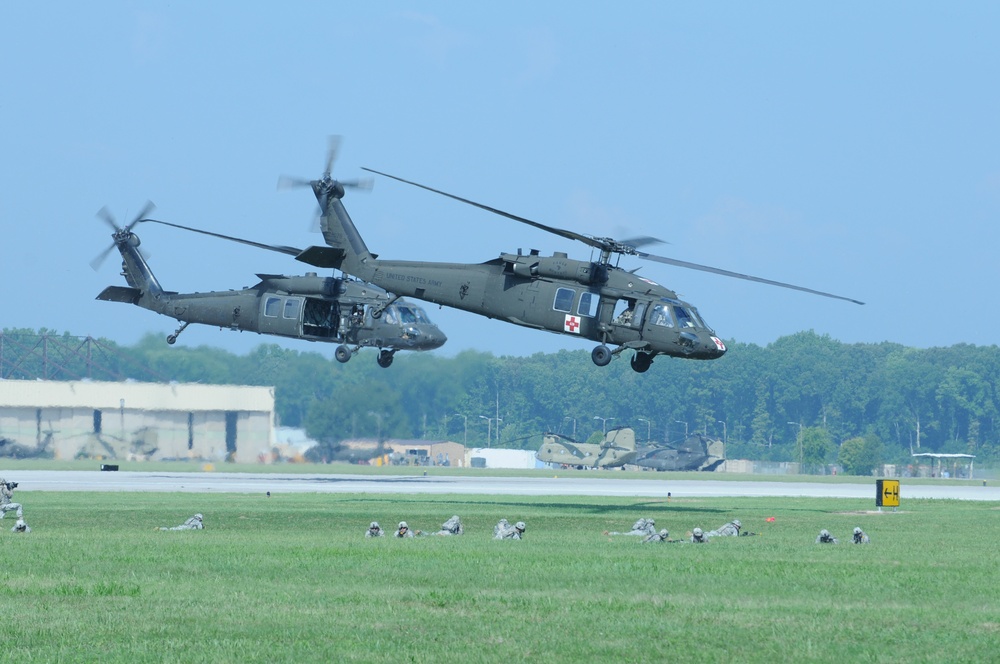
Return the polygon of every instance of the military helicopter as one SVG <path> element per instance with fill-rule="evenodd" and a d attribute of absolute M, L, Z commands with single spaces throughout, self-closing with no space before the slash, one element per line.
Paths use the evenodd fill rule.
<path fill-rule="evenodd" d="M 677 445 L 662 445 L 639 448 L 632 462 L 636 465 L 661 471 L 715 471 L 725 460 L 724 442 L 699 434 L 693 434 Z"/>
<path fill-rule="evenodd" d="M 607 431 L 603 440 L 599 443 L 582 443 L 556 433 L 546 433 L 543 438 L 543 442 L 536 453 L 536 457 L 539 461 L 583 469 L 588 468 L 618 468 L 634 462 L 636 454 L 636 443 L 634 429 L 627 427 L 621 427 Z"/>
<path fill-rule="evenodd" d="M 178 225 L 145 218 L 154 207 L 150 202 L 131 223 L 121 227 L 105 207 L 97 215 L 112 228 L 113 243 L 90 264 L 96 270 L 115 247 L 122 256 L 122 273 L 129 286 L 108 286 L 96 297 L 100 300 L 132 304 L 176 319 L 182 323 L 166 340 L 173 345 L 179 334 L 191 323 L 217 326 L 221 328 L 338 344 L 333 356 L 340 362 L 347 362 L 362 347 L 380 348 L 376 363 L 385 369 L 392 364 L 394 353 L 399 350 L 432 350 L 445 344 L 446 336 L 427 316 L 423 309 L 398 298 L 390 298 L 383 289 L 354 279 L 318 276 L 315 272 L 299 276 L 257 274 L 260 282 L 251 288 L 218 292 L 180 293 L 163 290 L 139 249 L 140 239 L 132 230 L 137 223 L 149 222 L 184 228 Z M 303 251 L 292 247 L 280 247 L 244 241 L 265 248 L 297 256 Z M 314 263 L 325 266 L 318 258 Z"/>
<path fill-rule="evenodd" d="M 478 264 L 385 260 L 370 252 L 341 201 L 352 182 L 339 182 L 331 177 L 332 157 L 328 157 L 326 170 L 318 180 L 286 179 L 292 184 L 311 187 L 320 207 L 320 229 L 328 247 L 310 247 L 295 257 L 302 262 L 334 268 L 386 289 L 396 297 L 407 296 L 527 327 L 599 341 L 591 353 L 594 364 L 604 367 L 626 350 L 632 349 L 631 366 L 636 372 L 647 372 L 657 354 L 692 359 L 717 359 L 726 353 L 726 345 L 703 320 L 696 307 L 679 299 L 674 291 L 618 266 L 619 257 L 629 255 L 658 262 L 768 284 L 861 304 L 858 300 L 794 285 L 641 252 L 637 247 L 660 241 L 649 237 L 620 241 L 612 238 L 594 237 L 550 226 L 372 169 L 363 170 L 419 187 L 569 239 L 580 241 L 600 251 L 598 260 L 573 260 L 561 251 L 545 257 L 538 250 L 501 256 Z M 249 241 L 229 237 L 233 241 L 263 246 Z"/>
<path fill-rule="evenodd" d="M 313 181 L 311 185 L 324 211 L 320 226 L 327 244 L 343 253 L 338 268 L 397 293 L 532 328 L 581 337 L 599 342 L 591 357 L 596 366 L 605 366 L 626 349 L 634 350 L 630 366 L 637 372 L 646 372 L 657 355 L 694 359 L 717 359 L 727 351 L 723 342 L 703 320 L 696 307 L 679 299 L 674 291 L 618 266 L 620 256 L 634 256 L 653 261 L 787 288 L 860 304 L 864 302 L 799 286 L 650 254 L 637 248 L 660 240 L 647 237 L 621 241 L 605 237 L 595 237 L 553 227 L 383 172 L 365 168 L 369 172 L 409 184 L 581 243 L 599 250 L 599 259 L 588 261 L 570 259 L 563 251 L 542 257 L 538 251 L 503 253 L 497 258 L 477 264 L 382 260 L 370 253 L 341 202 L 344 190 L 328 179 Z"/>

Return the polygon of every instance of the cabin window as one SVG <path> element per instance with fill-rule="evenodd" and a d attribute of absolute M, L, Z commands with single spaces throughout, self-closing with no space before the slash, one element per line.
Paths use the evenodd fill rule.
<path fill-rule="evenodd" d="M 265 302 L 264 312 L 264 316 L 269 317 L 278 317 L 281 305 L 281 298 L 275 297 L 268 297 Z"/>
<path fill-rule="evenodd" d="M 666 327 L 674 327 L 674 323 L 668 305 L 658 304 L 653 307 L 651 318 L 651 324 Z"/>
<path fill-rule="evenodd" d="M 679 327 L 683 328 L 688 327 L 697 327 L 694 319 L 685 307 L 675 305 L 674 310 L 678 323 Z"/>
<path fill-rule="evenodd" d="M 285 300 L 284 304 L 283 317 L 287 319 L 298 319 L 300 304 L 301 301 L 297 298 L 293 298 Z"/>
<path fill-rule="evenodd" d="M 593 318 L 596 314 L 600 300 L 598 294 L 589 292 L 584 292 L 581 296 L 578 308 L 578 315 Z"/>
<path fill-rule="evenodd" d="M 575 292 L 573 289 L 563 288 L 559 288 L 556 293 L 553 306 L 554 310 L 568 313 L 571 312 L 573 301 L 575 297 Z"/>

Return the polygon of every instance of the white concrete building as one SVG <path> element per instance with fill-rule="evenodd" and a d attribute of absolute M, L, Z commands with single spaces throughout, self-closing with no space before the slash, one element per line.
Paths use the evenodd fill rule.
<path fill-rule="evenodd" d="M 41 453 L 63 459 L 83 457 L 105 459 L 201 459 L 221 461 L 255 462 L 264 454 L 269 454 L 274 444 L 274 387 L 123 382 L 0 380 L 0 454 L 24 456 Z"/>

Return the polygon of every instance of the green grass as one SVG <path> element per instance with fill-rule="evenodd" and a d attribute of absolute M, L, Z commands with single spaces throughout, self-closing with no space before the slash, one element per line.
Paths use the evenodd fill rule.
<path fill-rule="evenodd" d="M 748 662 L 890 662 L 993 661 L 1000 646 L 999 505 L 994 503 L 907 500 L 899 513 L 869 514 L 871 500 L 823 499 L 633 499 L 434 496 L 179 494 L 20 492 L 33 533 L 10 534 L 11 516 L 0 523 L 2 640 L 1 662 L 328 662 L 661 661 Z M 652 516 L 676 538 L 695 527 L 714 528 L 735 517 L 761 536 L 716 540 L 704 547 L 685 544 L 642 545 L 634 538 L 601 536 L 603 530 L 626 530 L 639 516 Z M 391 528 L 403 518 L 414 528 L 433 530 L 455 512 L 467 527 L 464 537 L 366 540 L 362 535 L 371 519 Z M 856 524 L 866 529 L 874 541 L 868 546 L 812 544 L 817 532 L 825 527 L 845 541 Z M 492 541 L 492 526 L 501 517 L 528 523 L 524 541 Z M 178 524 L 195 512 L 205 513 L 205 531 L 160 532 L 155 526 Z"/>

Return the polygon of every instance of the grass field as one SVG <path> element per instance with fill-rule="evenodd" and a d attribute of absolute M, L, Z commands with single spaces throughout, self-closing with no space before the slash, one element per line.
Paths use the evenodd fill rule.
<path fill-rule="evenodd" d="M 0 598 L 3 619 L 0 662 L 339 662 L 492 662 L 497 661 L 586 662 L 989 662 L 1000 656 L 999 504 L 993 503 L 908 500 L 898 513 L 871 514 L 871 500 L 821 499 L 691 499 L 503 498 L 444 496 L 301 495 L 72 493 L 17 492 L 34 533 L 13 535 L 11 515 L 0 523 L 4 560 Z M 602 536 L 603 530 L 626 530 L 640 516 L 652 516 L 676 538 L 698 525 L 710 530 L 735 517 L 760 536 L 717 540 L 704 547 L 687 544 L 641 545 L 636 538 Z M 372 519 L 391 529 L 404 518 L 414 528 L 434 530 L 453 513 L 461 515 L 467 531 L 462 537 L 366 540 L 362 535 Z M 492 541 L 492 526 L 501 517 L 528 523 L 524 541 Z M 155 526 L 178 524 L 196 511 L 205 514 L 205 531 L 161 532 Z M 873 537 L 868 547 L 845 543 L 856 524 Z M 842 538 L 839 546 L 812 543 L 822 527 Z"/>

